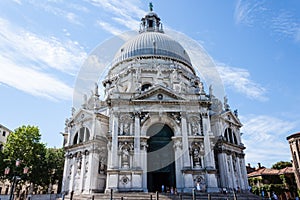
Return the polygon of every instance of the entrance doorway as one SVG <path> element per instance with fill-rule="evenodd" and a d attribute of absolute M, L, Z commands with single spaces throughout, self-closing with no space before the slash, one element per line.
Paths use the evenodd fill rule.
<path fill-rule="evenodd" d="M 165 192 L 172 187 L 174 188 L 176 187 L 175 168 L 175 158 L 174 154 L 172 137 L 174 134 L 172 130 L 168 125 L 159 123 L 153 125 L 149 128 L 147 132 L 147 136 L 151 136 L 148 141 L 147 164 L 147 171 L 148 169 L 147 178 L 147 186 L 149 192 L 162 191 L 162 185 Z"/>

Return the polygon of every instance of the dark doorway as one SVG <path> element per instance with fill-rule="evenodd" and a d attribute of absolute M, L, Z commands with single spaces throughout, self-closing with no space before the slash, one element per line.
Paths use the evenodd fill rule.
<path fill-rule="evenodd" d="M 149 192 L 162 191 L 162 184 L 164 187 L 165 192 L 172 187 L 174 188 L 176 187 L 175 168 L 175 163 L 173 145 L 172 136 L 174 136 L 172 129 L 168 126 L 164 124 L 158 123 L 160 124 L 155 124 L 150 127 L 147 132 L 147 136 L 151 136 L 148 141 L 147 166 L 148 171 L 147 176 L 147 186 Z"/>

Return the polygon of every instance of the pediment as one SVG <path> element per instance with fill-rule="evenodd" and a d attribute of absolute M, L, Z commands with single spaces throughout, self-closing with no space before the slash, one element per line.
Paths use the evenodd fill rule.
<path fill-rule="evenodd" d="M 92 118 L 92 113 L 89 111 L 84 109 L 80 109 L 79 111 L 75 113 L 73 117 L 72 117 L 74 122 L 76 123 L 81 121 L 85 121 Z"/>
<path fill-rule="evenodd" d="M 229 122 L 241 127 L 242 125 L 238 117 L 230 110 L 228 111 L 227 111 L 221 114 L 222 118 L 227 122 Z"/>
<path fill-rule="evenodd" d="M 146 91 L 142 92 L 143 93 L 133 99 L 133 101 L 163 101 L 168 102 L 181 101 L 185 100 L 184 98 L 174 92 L 174 91 L 170 89 L 159 85 L 159 86 L 152 87 L 152 88 Z"/>

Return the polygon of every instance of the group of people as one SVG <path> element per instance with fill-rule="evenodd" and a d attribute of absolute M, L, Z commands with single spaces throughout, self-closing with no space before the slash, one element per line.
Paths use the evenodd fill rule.
<path fill-rule="evenodd" d="M 164 192 L 169 193 L 172 195 L 175 194 L 176 196 L 177 192 L 177 189 L 173 187 L 168 188 L 170 187 L 165 187 L 163 184 L 161 187 L 161 192 L 164 193 Z"/>

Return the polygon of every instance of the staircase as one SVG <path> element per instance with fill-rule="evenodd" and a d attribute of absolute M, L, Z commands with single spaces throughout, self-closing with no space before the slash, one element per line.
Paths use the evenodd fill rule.
<path fill-rule="evenodd" d="M 208 200 L 208 195 L 210 195 L 210 199 L 213 200 L 257 200 L 261 199 L 260 197 L 255 195 L 251 193 L 242 193 L 236 194 L 236 199 L 234 198 L 234 194 L 232 193 L 228 194 L 214 193 L 207 194 L 209 193 L 198 193 L 197 191 L 195 200 Z M 157 200 L 156 198 L 156 194 L 154 193 L 150 193 L 137 192 L 133 193 L 113 193 L 113 200 Z M 187 193 L 175 195 L 173 195 L 166 193 L 159 193 L 158 196 L 158 200 L 193 200 L 192 194 Z M 73 196 L 73 200 L 111 200 L 110 194 L 96 194 L 92 195 L 75 195 Z M 70 196 L 66 196 L 64 200 L 70 200 Z"/>

